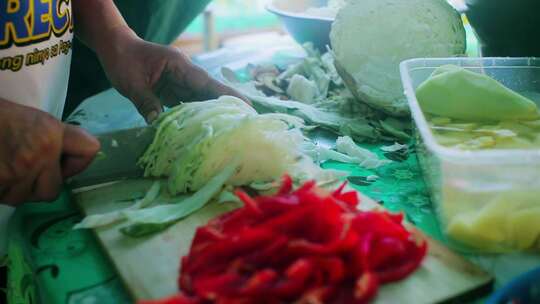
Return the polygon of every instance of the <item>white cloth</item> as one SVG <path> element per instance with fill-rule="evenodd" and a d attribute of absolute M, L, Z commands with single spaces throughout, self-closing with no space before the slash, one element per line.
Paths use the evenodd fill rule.
<path fill-rule="evenodd" d="M 73 34 L 73 22 L 70 0 L 0 0 L 0 97 L 6 100 L 40 109 L 61 119 L 67 91 Z M 12 208 L 2 206 L 0 210 L 0 256 L 5 252 L 4 242 L 8 219 L 13 212 Z"/>
<path fill-rule="evenodd" d="M 67 89 L 73 32 L 70 1 L 54 0 L 49 0 L 54 5 L 38 0 L 0 0 L 0 97 L 10 101 L 44 110 L 59 118 L 60 118 L 63 110 Z M 26 21 L 30 19 L 31 25 Z M 29 14 L 30 18 L 26 18 Z"/>

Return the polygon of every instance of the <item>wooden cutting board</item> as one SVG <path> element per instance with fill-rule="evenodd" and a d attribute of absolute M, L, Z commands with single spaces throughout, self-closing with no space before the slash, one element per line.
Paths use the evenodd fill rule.
<path fill-rule="evenodd" d="M 118 230 L 123 224 L 94 230 L 105 251 L 114 264 L 126 287 L 135 300 L 161 298 L 178 292 L 177 279 L 179 273 L 180 257 L 188 253 L 196 227 L 205 224 L 209 219 L 222 213 L 235 208 L 235 204 L 221 204 L 213 203 L 206 206 L 203 212 L 199 212 L 178 223 L 162 233 L 144 239 L 134 239 L 123 236 Z M 434 240 L 428 239 L 430 248 L 428 256 L 419 270 L 403 281 L 385 286 L 381 289 L 375 303 L 421 303 L 463 302 L 468 297 L 489 291 L 493 283 L 493 277 L 454 253 Z M 103 213 L 125 207 L 126 201 L 146 192 L 152 182 L 147 180 L 131 180 L 92 190 L 73 194 L 73 199 L 86 215 Z M 376 205 L 369 198 L 363 197 L 362 206 Z"/>

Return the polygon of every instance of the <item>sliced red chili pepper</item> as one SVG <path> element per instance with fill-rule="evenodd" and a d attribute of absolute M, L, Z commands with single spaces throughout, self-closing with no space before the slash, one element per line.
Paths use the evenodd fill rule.
<path fill-rule="evenodd" d="M 199 299 L 195 298 L 191 298 L 180 294 L 177 294 L 170 297 L 162 299 L 156 300 L 144 300 L 136 302 L 139 304 L 202 304 L 202 303 Z"/>
<path fill-rule="evenodd" d="M 312 180 L 305 183 L 293 193 L 297 195 L 299 195 L 300 197 L 300 195 L 308 193 L 315 188 L 316 184 L 316 181 Z"/>
<path fill-rule="evenodd" d="M 357 207 L 359 203 L 359 198 L 357 193 L 355 192 L 347 192 L 342 194 L 341 194 L 337 197 L 336 198 L 341 201 L 346 203 L 347 204 L 349 208 L 353 209 L 357 208 Z"/>
<path fill-rule="evenodd" d="M 209 244 L 216 241 L 224 239 L 225 235 L 221 232 L 213 227 L 207 226 L 199 227 L 196 232 L 192 243 L 197 245 L 198 246 L 191 249 L 197 251 L 201 250 Z"/>
<path fill-rule="evenodd" d="M 355 303 L 366 303 L 374 297 L 377 293 L 379 284 L 376 276 L 370 272 L 366 272 L 357 279 L 354 290 L 354 297 Z"/>
<path fill-rule="evenodd" d="M 423 242 L 420 247 L 415 247 L 413 255 L 407 259 L 403 260 L 401 265 L 397 267 L 388 269 L 383 271 L 377 271 L 376 274 L 378 278 L 381 283 L 388 283 L 397 281 L 401 280 L 409 275 L 418 268 L 423 260 L 427 253 L 427 243 Z"/>
<path fill-rule="evenodd" d="M 401 225 L 403 222 L 404 218 L 404 214 L 402 213 L 397 213 L 395 214 L 388 214 L 389 217 L 397 224 Z"/>
<path fill-rule="evenodd" d="M 307 259 L 303 258 L 296 261 L 286 269 L 285 273 L 287 278 L 291 280 L 297 280 L 302 281 L 306 280 L 312 270 L 314 266 L 312 262 Z"/>
<path fill-rule="evenodd" d="M 178 278 L 177 284 L 180 290 L 183 290 L 189 294 L 192 294 L 193 290 L 192 282 L 190 274 L 187 270 L 188 268 L 189 270 L 189 256 L 185 256 L 180 259 L 182 260 L 181 261 L 180 274 Z"/>
<path fill-rule="evenodd" d="M 344 252 L 342 253 L 350 252 L 356 245 L 360 241 L 359 236 L 357 232 L 353 229 L 352 225 L 353 215 L 351 214 L 346 214 L 342 216 L 342 230 L 339 237 L 339 245 L 338 252 Z"/>
<path fill-rule="evenodd" d="M 215 275 L 207 276 L 199 276 L 193 281 L 194 292 L 203 299 L 213 301 L 219 298 L 219 296 L 238 296 L 240 295 L 238 291 L 245 281 L 240 275 L 232 273 L 224 273 Z"/>
<path fill-rule="evenodd" d="M 299 255 L 328 255 L 344 253 L 351 250 L 352 247 L 355 247 L 358 242 L 358 238 L 357 234 L 350 230 L 342 234 L 344 234 L 343 238 L 340 234 L 340 237 L 327 243 L 322 243 L 312 242 L 308 240 L 302 239 L 293 239 L 290 241 L 288 246 L 290 250 L 290 252 Z"/>
<path fill-rule="evenodd" d="M 338 200 L 347 204 L 349 208 L 353 209 L 354 210 L 357 206 L 359 203 L 359 198 L 358 193 L 354 191 L 350 191 L 343 193 L 343 191 L 347 185 L 349 183 L 345 182 L 341 184 L 341 185 L 338 189 L 333 192 L 332 197 Z"/>
<path fill-rule="evenodd" d="M 348 184 L 346 180 L 345 182 L 344 182 L 332 193 L 332 197 L 336 197 L 336 198 L 340 196 L 347 185 Z"/>
<path fill-rule="evenodd" d="M 289 242 L 288 247 L 290 252 L 296 255 L 325 255 L 336 254 L 337 250 L 339 244 L 335 243 L 336 244 L 321 244 L 313 242 L 303 239 L 297 239 Z"/>
<path fill-rule="evenodd" d="M 283 258 L 282 253 L 286 248 L 288 244 L 288 238 L 284 236 L 277 236 L 272 242 L 258 250 L 255 251 L 245 257 L 245 261 L 254 264 L 263 264 L 273 266 L 278 263 L 282 262 Z"/>
<path fill-rule="evenodd" d="M 326 274 L 328 280 L 327 281 L 330 285 L 338 284 L 344 280 L 346 275 L 346 271 L 345 266 L 343 262 L 340 258 L 336 257 L 330 257 L 326 258 L 317 258 L 316 263 L 320 270 Z"/>
<path fill-rule="evenodd" d="M 389 267 L 395 267 L 396 261 L 400 261 L 400 259 L 406 258 L 406 254 L 407 249 L 406 242 L 399 239 L 388 237 L 383 237 L 373 242 L 373 250 L 369 254 L 370 265 L 372 270 L 377 270 L 384 266 Z"/>
<path fill-rule="evenodd" d="M 314 288 L 307 291 L 303 294 L 301 298 L 298 302 L 300 304 L 324 304 L 334 291 L 334 287 L 333 289 L 332 286 L 319 286 L 321 287 Z"/>
<path fill-rule="evenodd" d="M 257 304 L 252 299 L 240 297 L 221 297 L 215 301 L 211 302 L 213 304 Z M 262 303 L 260 304 L 264 304 L 266 303 Z"/>
<path fill-rule="evenodd" d="M 315 182 L 309 182 L 293 192 L 291 177 L 285 177 L 277 195 L 252 198 L 243 192 L 236 192 L 244 203 L 244 207 L 223 215 L 209 222 L 207 226 L 197 230 L 189 255 L 183 258 L 179 284 L 180 289 L 196 304 L 242 304 L 321 303 L 366 303 L 375 297 L 380 284 L 402 279 L 418 268 L 427 251 L 426 242 L 418 244 L 410 233 L 403 225 L 403 214 L 393 214 L 382 211 L 358 211 L 359 198 L 356 192 L 344 192 L 346 184 L 330 194 L 316 187 Z"/>
<path fill-rule="evenodd" d="M 402 226 L 397 224 L 384 212 L 361 212 L 354 218 L 353 223 L 353 229 L 359 233 L 362 234 L 369 232 L 378 235 L 383 235 L 391 237 L 395 237 L 403 240 L 407 240 L 410 236 L 410 233 Z"/>
<path fill-rule="evenodd" d="M 370 257 L 370 252 L 371 254 L 373 246 L 374 234 L 369 232 L 365 234 L 361 240 L 359 245 L 360 249 L 360 263 L 362 266 L 362 271 L 365 272 L 369 272 L 373 269 L 372 268 Z"/>
<path fill-rule="evenodd" d="M 212 270 L 216 272 L 222 271 L 217 266 L 227 262 L 231 258 L 250 252 L 256 251 L 262 245 L 270 241 L 275 238 L 276 234 L 269 230 L 251 229 L 245 229 L 238 234 L 210 245 L 205 250 L 194 255 L 189 255 L 189 259 L 185 266 L 187 271 L 200 271 L 209 267 L 206 265 L 210 264 L 213 265 Z"/>
<path fill-rule="evenodd" d="M 258 269 L 253 265 L 246 263 L 245 258 L 243 257 L 238 257 L 231 260 L 226 268 L 223 272 L 227 273 L 231 273 L 246 274 L 252 273 Z"/>
<path fill-rule="evenodd" d="M 291 192 L 293 187 L 293 182 L 292 178 L 288 175 L 287 174 L 283 176 L 282 180 L 282 184 L 277 194 L 278 196 L 287 194 Z"/>
<path fill-rule="evenodd" d="M 314 266 L 312 262 L 307 259 L 299 259 L 287 268 L 285 272 L 285 277 L 279 282 L 275 285 L 271 292 L 277 296 L 287 299 L 292 298 L 302 292 L 305 286 L 307 281 L 313 270 Z"/>
<path fill-rule="evenodd" d="M 272 269 L 263 269 L 255 274 L 245 282 L 244 286 L 240 290 L 241 295 L 245 297 L 252 296 L 261 296 L 261 297 L 270 295 L 269 290 L 278 277 L 278 274 Z"/>
<path fill-rule="evenodd" d="M 262 215 L 262 211 L 259 208 L 257 202 L 244 192 L 240 190 L 236 190 L 238 191 L 235 191 L 235 195 L 243 202 L 246 210 L 255 215 Z"/>
<path fill-rule="evenodd" d="M 314 210 L 313 206 L 303 205 L 283 214 L 271 218 L 265 221 L 258 224 L 262 226 L 266 229 L 278 231 L 282 233 L 289 233 L 296 232 L 300 230 L 305 227 L 305 219 L 310 217 L 308 215 Z"/>
<path fill-rule="evenodd" d="M 285 196 L 276 198 L 272 197 L 260 197 L 255 200 L 258 202 L 260 208 L 264 213 L 264 217 L 270 217 L 291 210 L 299 205 L 298 197 L 293 196 Z"/>

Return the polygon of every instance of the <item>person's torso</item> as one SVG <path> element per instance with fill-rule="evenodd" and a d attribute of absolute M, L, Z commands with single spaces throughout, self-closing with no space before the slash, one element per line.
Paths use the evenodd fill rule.
<path fill-rule="evenodd" d="M 46 111 L 60 119 L 65 100 L 69 75 L 69 66 L 71 58 L 71 50 L 73 34 L 73 22 L 71 6 L 71 0 L 0 0 L 0 98 Z"/>
<path fill-rule="evenodd" d="M 482 46 L 482 55 L 492 57 L 536 57 L 540 56 L 540 40 L 537 38 L 540 34 L 540 19 L 537 17 L 540 12 L 540 1 L 536 0 L 466 0 L 467 6 L 466 14 L 480 41 Z"/>

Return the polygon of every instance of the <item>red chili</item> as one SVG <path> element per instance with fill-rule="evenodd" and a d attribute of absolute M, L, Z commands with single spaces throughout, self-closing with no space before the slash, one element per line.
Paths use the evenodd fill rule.
<path fill-rule="evenodd" d="M 419 267 L 428 251 L 426 241 L 418 242 L 403 225 L 403 215 L 379 211 L 358 211 L 359 195 L 353 191 L 345 191 L 345 183 L 331 194 L 317 187 L 315 182 L 309 182 L 294 191 L 291 177 L 285 176 L 277 195 L 252 197 L 241 191 L 235 193 L 244 203 L 243 207 L 215 218 L 197 230 L 189 254 L 183 258 L 179 281 L 180 294 L 164 300 L 139 302 L 145 304 L 204 304 L 209 303 L 262 304 L 301 303 L 367 303 L 375 297 L 380 285 L 405 278 Z"/>
<path fill-rule="evenodd" d="M 187 296 L 181 294 L 177 294 L 167 298 L 156 300 L 147 300 L 139 301 L 138 304 L 197 304 L 201 303 L 201 301 L 197 299 L 193 298 L 185 297 Z"/>

